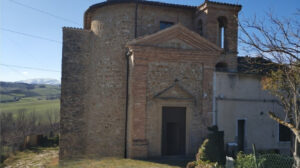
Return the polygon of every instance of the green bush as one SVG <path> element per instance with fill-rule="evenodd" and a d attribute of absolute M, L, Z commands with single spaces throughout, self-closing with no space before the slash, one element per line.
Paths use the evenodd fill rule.
<path fill-rule="evenodd" d="M 293 158 L 286 156 L 278 154 L 271 153 L 269 154 L 264 154 L 257 157 L 257 162 L 258 168 L 292 168 L 293 164 Z M 235 168 L 256 168 L 255 163 L 255 158 L 253 154 L 244 154 L 241 152 L 239 152 L 236 159 L 235 164 Z"/>
<path fill-rule="evenodd" d="M 263 160 L 263 164 L 262 162 L 263 168 L 292 168 L 293 164 L 294 161 L 292 157 L 282 155 L 278 154 L 271 153 L 269 154 L 264 154 L 259 156 L 260 159 Z"/>
<path fill-rule="evenodd" d="M 205 139 L 201 146 L 198 150 L 198 152 L 196 156 L 196 161 L 201 161 L 199 160 L 205 161 L 209 161 L 209 158 L 207 152 L 208 154 L 208 147 L 207 149 L 208 145 L 209 139 Z"/>
<path fill-rule="evenodd" d="M 252 154 L 244 154 L 243 152 L 239 152 L 237 155 L 237 157 L 235 163 L 235 168 L 256 168 L 256 164 L 254 155 Z M 262 164 L 262 162 L 265 160 L 261 159 L 257 159 L 257 162 L 258 168 L 260 168 Z"/>
<path fill-rule="evenodd" d="M 195 168 L 196 165 L 196 161 L 191 161 L 193 162 L 188 162 L 188 163 L 186 167 L 187 168 Z"/>
<path fill-rule="evenodd" d="M 225 153 L 224 148 L 224 133 L 218 130 L 217 126 L 213 126 L 208 128 L 211 133 L 209 133 L 208 137 L 203 143 L 199 149 L 197 154 L 196 156 L 196 160 L 208 161 L 213 162 L 217 162 L 221 165 L 224 165 L 226 161 Z"/>
<path fill-rule="evenodd" d="M 195 168 L 193 167 L 200 168 L 214 168 L 221 167 L 221 165 L 225 165 L 226 160 L 224 148 L 224 133 L 218 130 L 217 126 L 212 126 L 214 127 L 209 127 L 208 130 L 212 132 L 208 134 L 208 138 L 204 140 L 201 146 L 198 150 L 198 152 L 196 156 L 196 161 L 192 162 L 187 163 L 187 168 Z"/>
<path fill-rule="evenodd" d="M 215 163 L 208 161 L 198 160 L 197 162 L 196 160 L 196 168 L 217 168 L 218 164 L 217 166 L 217 163 Z"/>

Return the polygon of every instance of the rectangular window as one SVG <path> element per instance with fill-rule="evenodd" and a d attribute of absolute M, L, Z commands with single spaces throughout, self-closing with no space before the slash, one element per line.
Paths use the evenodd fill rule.
<path fill-rule="evenodd" d="M 220 28 L 220 34 L 221 32 L 220 37 L 220 41 L 221 39 L 220 43 L 222 44 L 220 46 L 223 50 L 225 46 L 224 43 L 225 45 L 225 39 L 224 41 L 225 35 L 225 28 L 223 27 Z"/>
<path fill-rule="evenodd" d="M 167 28 L 175 24 L 174 23 L 174 22 L 160 21 L 160 30 Z"/>
<path fill-rule="evenodd" d="M 279 125 L 279 141 L 284 142 L 291 141 L 291 132 L 289 128 L 280 124 Z"/>

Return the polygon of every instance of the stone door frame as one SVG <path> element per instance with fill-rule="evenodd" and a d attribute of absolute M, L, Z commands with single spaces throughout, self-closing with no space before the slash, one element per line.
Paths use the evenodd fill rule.
<path fill-rule="evenodd" d="M 160 128 L 158 133 L 159 145 L 159 155 L 162 156 L 162 132 L 163 134 L 162 128 L 163 122 L 162 115 L 163 117 L 163 112 L 162 108 L 165 107 L 185 107 L 186 109 L 186 132 L 185 139 L 186 137 L 185 150 L 185 155 L 189 155 L 191 150 L 190 149 L 190 131 L 191 125 L 190 127 L 191 122 L 191 118 L 192 110 L 194 105 L 193 101 L 183 100 L 160 100 L 156 101 L 157 105 L 155 109 L 155 112 L 157 112 L 158 119 L 158 123 L 159 127 Z"/>

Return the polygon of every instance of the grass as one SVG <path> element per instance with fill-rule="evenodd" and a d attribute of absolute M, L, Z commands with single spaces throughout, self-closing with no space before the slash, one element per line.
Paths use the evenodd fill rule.
<path fill-rule="evenodd" d="M 63 164 L 60 166 L 67 168 L 183 168 L 186 166 L 187 162 L 185 161 L 181 161 L 180 163 L 174 159 L 172 160 L 136 160 L 132 159 L 112 158 L 104 158 L 100 160 L 91 160 L 85 159 L 87 160 L 74 161 L 70 161 Z M 56 168 L 60 167 L 57 165 L 53 165 L 55 166 L 49 166 L 52 168 Z M 172 163 L 173 160 L 176 163 Z"/>
<path fill-rule="evenodd" d="M 68 161 L 63 164 L 59 165 L 58 156 L 58 148 L 37 148 L 34 150 L 28 150 L 21 152 L 19 152 L 15 155 L 9 157 L 4 163 L 6 166 L 10 166 L 11 168 L 24 167 L 34 167 L 32 168 L 38 167 L 57 168 L 61 167 L 68 168 L 184 168 L 189 160 L 175 158 L 173 159 L 167 159 L 145 160 L 140 160 L 117 158 L 106 158 L 95 160 L 97 159 L 86 159 L 74 161 Z"/>
<path fill-rule="evenodd" d="M 49 100 L 43 100 L 45 99 L 40 100 L 37 98 L 31 97 L 27 97 L 29 98 L 24 98 L 17 102 L 1 103 L 0 104 L 0 112 L 8 112 L 15 113 L 21 110 L 25 110 L 27 112 L 25 113 L 36 112 L 37 117 L 41 117 L 41 120 L 44 121 L 46 120 L 46 112 L 50 110 L 52 112 L 59 112 L 60 107 L 60 103 L 59 99 Z"/>
<path fill-rule="evenodd" d="M 59 88 L 56 86 L 52 86 L 48 85 L 48 86 L 45 87 L 47 88 L 40 88 L 38 87 L 33 89 L 32 92 L 34 92 L 40 95 L 44 96 L 55 95 L 60 94 L 60 88 Z"/>
<path fill-rule="evenodd" d="M 4 103 L 0 103 L 0 106 L 1 112 L 13 112 L 17 111 L 21 109 L 27 109 L 27 111 L 44 111 L 48 109 L 59 109 L 59 99 L 51 100 L 40 100 L 33 98 L 25 98 L 17 102 Z"/>
<path fill-rule="evenodd" d="M 14 102 L 4 102 L 0 103 L 0 113 L 10 112 L 14 114 L 19 111 L 25 111 L 27 114 L 33 112 L 40 118 L 42 122 L 47 120 L 46 113 L 47 111 L 54 112 L 59 112 L 60 107 L 60 103 L 58 98 L 60 94 L 60 86 L 52 85 L 28 84 L 20 83 L 0 82 L 0 100 L 4 101 L 9 100 L 14 100 Z"/>
<path fill-rule="evenodd" d="M 7 101 L 14 100 L 14 96 L 12 95 L 0 95 L 0 100 L 3 101 Z"/>

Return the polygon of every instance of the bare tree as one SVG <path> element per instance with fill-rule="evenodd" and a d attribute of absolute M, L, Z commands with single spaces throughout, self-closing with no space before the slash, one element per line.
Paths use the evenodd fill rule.
<path fill-rule="evenodd" d="M 12 130 L 13 126 L 12 125 L 13 121 L 13 117 L 12 113 L 2 112 L 0 114 L 0 146 L 1 154 L 5 155 L 6 151 L 3 149 L 5 149 L 4 146 L 7 145 L 9 137 L 8 135 L 10 131 L 8 130 Z"/>
<path fill-rule="evenodd" d="M 48 131 L 53 133 L 58 131 L 59 117 L 59 111 L 54 109 L 50 109 L 46 111 L 46 115 L 48 120 L 48 123 L 50 127 L 50 131 Z"/>
<path fill-rule="evenodd" d="M 27 119 L 28 117 L 28 133 L 30 134 L 34 134 L 37 128 L 37 126 L 39 119 L 37 115 L 36 114 L 35 110 L 33 110 L 33 111 L 29 113 Z"/>
<path fill-rule="evenodd" d="M 294 150 L 293 154 L 295 161 L 294 167 L 300 167 L 300 160 L 298 148 L 300 141 L 300 66 L 300 22 L 299 24 L 300 13 L 298 9 L 297 13 L 289 18 L 280 18 L 268 13 L 266 20 L 258 20 L 255 18 L 251 20 L 247 20 L 241 23 L 240 24 L 242 35 L 240 40 L 247 49 L 246 52 L 252 53 L 277 64 L 276 70 L 273 69 L 264 79 L 262 83 L 264 88 L 270 91 L 274 95 L 278 97 L 286 115 L 289 120 L 286 120 L 276 116 L 274 112 L 269 113 L 270 117 L 279 123 L 289 128 L 292 132 L 295 138 L 294 141 Z"/>

